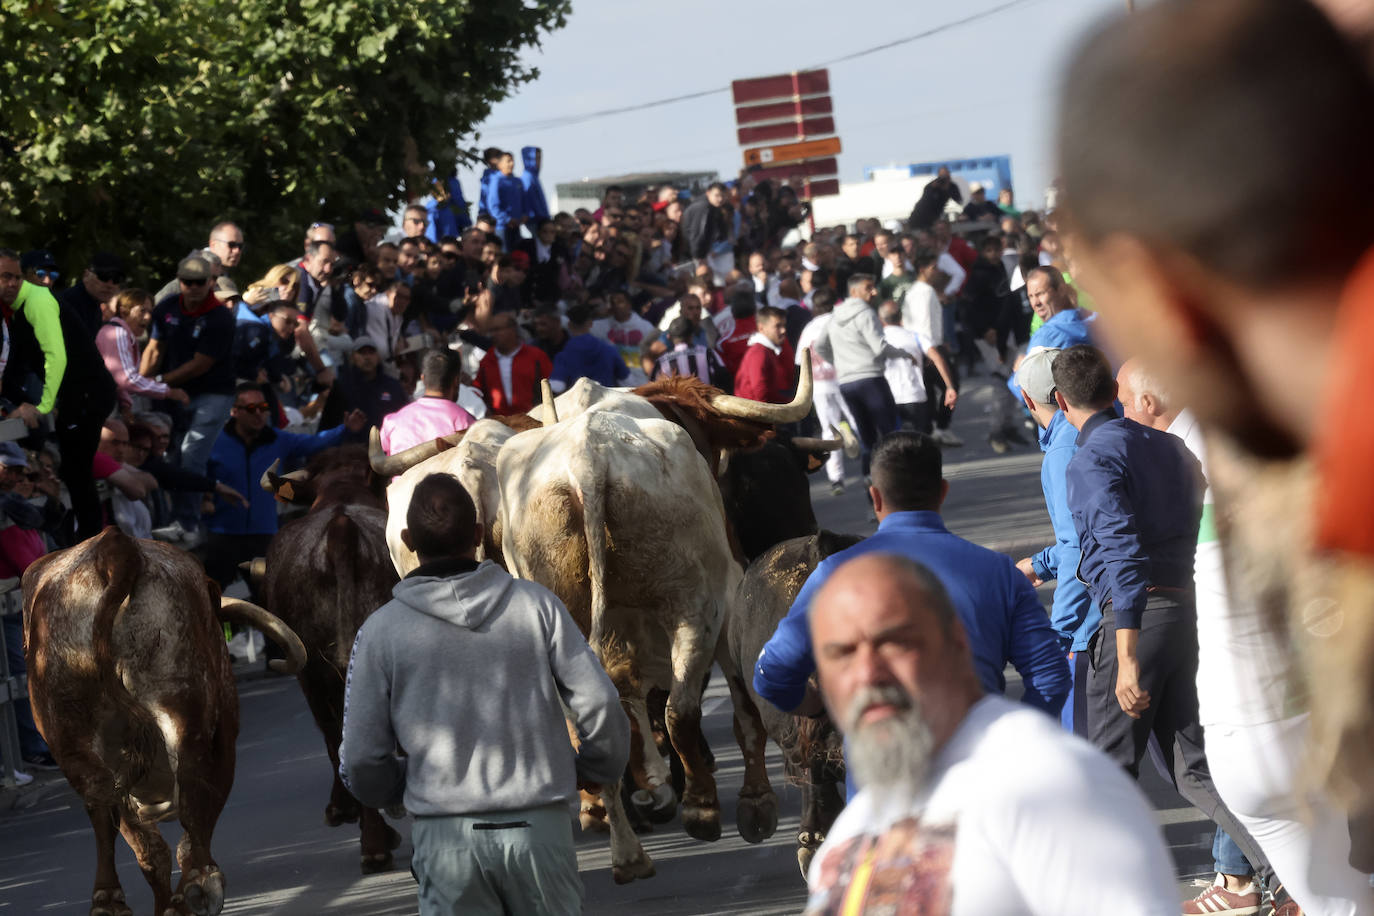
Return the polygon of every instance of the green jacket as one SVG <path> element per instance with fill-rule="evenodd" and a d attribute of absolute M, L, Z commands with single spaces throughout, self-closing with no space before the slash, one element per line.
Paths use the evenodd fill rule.
<path fill-rule="evenodd" d="M 11 352 L 6 371 L 6 388 L 14 389 L 8 382 L 12 371 L 20 382 L 28 371 L 36 371 L 38 359 L 41 354 L 44 383 L 41 399 L 37 406 L 39 413 L 47 414 L 53 410 L 58 391 L 67 369 L 67 355 L 61 323 L 59 304 L 48 288 L 24 281 L 8 316 L 11 340 Z"/>

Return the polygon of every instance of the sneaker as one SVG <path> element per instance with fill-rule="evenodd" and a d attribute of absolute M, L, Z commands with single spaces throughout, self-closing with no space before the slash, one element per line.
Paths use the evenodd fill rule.
<path fill-rule="evenodd" d="M 832 496 L 841 496 L 845 491 L 845 487 L 843 481 L 841 481 L 831 483 L 830 491 Z"/>
<path fill-rule="evenodd" d="M 16 786 L 20 787 L 28 785 L 34 781 L 34 776 L 19 770 L 12 770 L 13 776 Z"/>
<path fill-rule="evenodd" d="M 992 434 L 988 436 L 988 443 L 995 453 L 999 455 L 1005 454 L 1010 451 L 1010 446 L 1004 438 L 999 434 Z"/>
<path fill-rule="evenodd" d="M 1272 910 L 1272 916 L 1303 916 L 1303 912 L 1300 906 L 1294 901 L 1290 900 L 1280 905 L 1275 906 Z"/>
<path fill-rule="evenodd" d="M 1303 912 L 1300 906 L 1290 897 L 1281 883 L 1267 895 L 1267 902 L 1270 907 L 1269 913 L 1273 916 L 1303 916 Z"/>
<path fill-rule="evenodd" d="M 850 427 L 847 421 L 841 421 L 838 427 L 832 427 L 842 441 L 844 454 L 851 460 L 858 459 L 861 453 L 861 443 Z"/>
<path fill-rule="evenodd" d="M 932 437 L 938 445 L 946 447 L 959 447 L 963 445 L 963 441 L 948 429 L 936 429 L 932 435 Z"/>
<path fill-rule="evenodd" d="M 23 756 L 23 763 L 27 768 L 50 771 L 55 771 L 60 768 L 50 753 L 45 752 L 40 754 Z"/>
<path fill-rule="evenodd" d="M 1249 883 L 1238 893 L 1225 890 L 1223 875 L 1218 874 L 1213 883 L 1193 899 L 1184 903 L 1182 909 L 1183 916 L 1252 916 L 1260 911 L 1261 895 L 1260 891 L 1253 881 Z"/>
<path fill-rule="evenodd" d="M 181 543 L 186 533 L 179 523 L 174 523 L 164 527 L 152 529 L 151 534 L 154 539 L 169 543 Z"/>
<path fill-rule="evenodd" d="M 190 551 L 194 550 L 204 544 L 206 540 L 206 536 L 203 529 L 199 526 L 189 531 L 184 531 L 181 545 L 185 550 Z"/>

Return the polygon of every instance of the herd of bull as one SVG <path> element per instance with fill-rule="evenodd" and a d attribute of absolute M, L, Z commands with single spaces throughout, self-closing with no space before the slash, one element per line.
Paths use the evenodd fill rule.
<path fill-rule="evenodd" d="M 36 719 L 66 777 L 83 799 L 97 836 L 97 863 L 90 916 L 131 914 L 114 869 L 115 831 L 123 833 L 153 891 L 159 916 L 220 913 L 226 881 L 210 851 L 211 834 L 232 786 L 238 725 L 237 695 L 221 622 L 235 621 L 258 628 L 284 650 L 276 669 L 296 675 L 326 744 L 333 774 L 326 824 L 360 823 L 362 870 L 388 870 L 400 838 L 378 811 L 360 806 L 337 777 L 347 665 L 356 630 L 419 561 L 400 540 L 411 492 L 429 473 L 451 473 L 469 490 L 486 533 L 478 555 L 549 588 L 564 602 L 621 693 L 634 738 L 624 781 L 582 796 L 582 827 L 609 831 L 614 880 L 622 884 L 655 872 L 635 833 L 679 815 L 687 834 L 706 841 L 721 837 L 713 758 L 701 732 L 701 699 L 713 661 L 726 677 L 746 773 L 735 813 L 739 834 L 759 843 L 776 831 L 779 807 L 764 764 L 768 737 L 781 746 L 789 779 L 804 787 L 798 858 L 804 869 L 842 806 L 840 739 L 828 722 L 784 715 L 752 692 L 752 663 L 809 574 L 824 557 L 856 540 L 817 530 L 806 477 L 839 442 L 786 436 L 780 428 L 809 414 L 811 397 L 810 359 L 804 357 L 797 395 L 789 404 L 769 405 L 726 395 L 693 379 L 666 379 L 626 392 L 583 380 L 530 415 L 481 420 L 466 430 L 388 457 L 373 430 L 370 453 L 351 445 L 318 455 L 305 470 L 281 476 L 270 468 L 261 481 L 298 515 L 282 526 L 265 556 L 243 566 L 266 608 L 222 597 L 192 555 L 164 544 L 130 539 L 116 529 L 33 563 L 23 579 L 30 694 Z M 180 882 L 171 887 L 171 856 L 156 823 L 176 818 L 184 828 L 176 853 Z"/>

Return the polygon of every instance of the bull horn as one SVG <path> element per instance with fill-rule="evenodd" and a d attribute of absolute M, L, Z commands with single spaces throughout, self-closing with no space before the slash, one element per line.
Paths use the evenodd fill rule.
<path fill-rule="evenodd" d="M 381 446 L 379 429 L 373 427 L 370 435 L 369 460 L 372 470 L 380 476 L 393 477 L 402 474 L 411 468 L 461 442 L 466 430 L 461 431 L 418 445 L 389 456 L 385 454 Z"/>
<path fill-rule="evenodd" d="M 260 583 L 265 577 L 266 565 L 266 561 L 265 557 L 256 557 L 251 560 L 242 562 L 238 564 L 238 568 L 249 582 L 255 583 Z"/>
<path fill-rule="evenodd" d="M 238 599 L 222 597 L 218 616 L 222 619 L 251 626 L 261 631 L 287 653 L 288 658 L 280 664 L 268 663 L 272 669 L 285 674 L 295 674 L 305 666 L 307 659 L 306 649 L 296 633 L 279 618 L 258 605 Z"/>
<path fill-rule="evenodd" d="M 811 437 L 794 437 L 791 441 L 794 446 L 802 450 L 814 452 L 821 451 L 828 452 L 840 450 L 845 446 L 842 439 L 826 439 Z"/>
<path fill-rule="evenodd" d="M 813 385 L 810 352 L 809 348 L 802 350 L 800 378 L 795 398 L 788 404 L 769 404 L 722 393 L 713 396 L 710 403 L 721 415 L 770 424 L 779 424 L 799 421 L 807 416 L 811 410 Z"/>
<path fill-rule="evenodd" d="M 260 479 L 260 485 L 263 490 L 276 494 L 276 487 L 271 480 L 272 476 L 276 476 L 281 463 L 280 458 L 274 460 L 270 466 L 266 469 Z"/>
<path fill-rule="evenodd" d="M 545 426 L 555 425 L 558 421 L 557 413 L 550 381 L 547 379 L 541 379 L 541 391 L 543 402 L 543 416 L 542 421 Z"/>

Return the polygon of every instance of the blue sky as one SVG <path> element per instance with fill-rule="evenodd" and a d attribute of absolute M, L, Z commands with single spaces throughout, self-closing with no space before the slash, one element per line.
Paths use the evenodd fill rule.
<path fill-rule="evenodd" d="M 514 149 L 533 144 L 544 148 L 543 182 L 551 194 L 555 183 L 639 171 L 714 169 L 731 178 L 742 164 L 729 93 L 559 127 L 521 128 L 517 125 L 727 86 L 732 80 L 801 69 L 1003 5 L 1008 0 L 858 0 L 790 0 L 786 5 L 758 0 L 575 0 L 567 25 L 525 56 L 542 74 L 494 109 L 476 144 Z M 839 162 L 842 181 L 861 181 L 864 166 L 1010 153 L 1019 202 L 1038 204 L 1053 176 L 1049 145 L 1058 75 L 1077 36 L 1101 15 L 1124 10 L 1124 0 L 1024 0 L 1019 5 L 927 38 L 830 66 L 837 129 L 845 147 Z M 469 201 L 476 195 L 476 172 L 461 175 Z"/>

